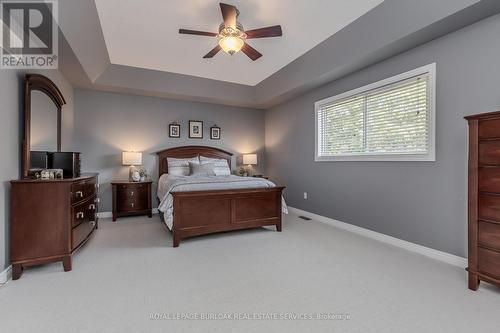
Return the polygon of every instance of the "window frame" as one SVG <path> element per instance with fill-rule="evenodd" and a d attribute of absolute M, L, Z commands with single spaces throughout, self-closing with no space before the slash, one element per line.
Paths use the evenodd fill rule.
<path fill-rule="evenodd" d="M 315 130 L 314 136 L 315 144 L 315 162 L 342 161 L 423 161 L 432 162 L 436 161 L 435 147 L 436 141 L 435 133 L 436 131 L 436 117 L 435 113 L 436 103 L 436 63 L 432 63 L 373 83 L 315 102 L 314 112 Z M 360 153 L 344 154 L 332 156 L 318 156 L 319 148 L 318 112 L 323 105 L 355 97 L 355 96 L 374 92 L 395 84 L 422 75 L 429 75 L 427 94 L 428 92 L 428 111 L 429 121 L 428 125 L 429 143 L 429 147 L 428 152 L 423 154 L 407 153 Z"/>

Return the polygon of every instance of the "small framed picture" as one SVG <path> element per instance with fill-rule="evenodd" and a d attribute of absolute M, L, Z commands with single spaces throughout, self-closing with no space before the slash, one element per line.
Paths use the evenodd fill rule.
<path fill-rule="evenodd" d="M 216 126 L 212 126 L 214 127 L 210 127 L 210 139 L 215 140 L 220 140 L 221 136 L 221 131 L 220 127 Z"/>
<path fill-rule="evenodd" d="M 203 137 L 203 122 L 201 121 L 194 121 L 190 120 L 189 123 L 189 138 L 202 139 Z"/>
<path fill-rule="evenodd" d="M 169 137 L 172 138 L 180 138 L 180 126 L 179 124 L 171 123 L 173 124 L 169 124 Z"/>

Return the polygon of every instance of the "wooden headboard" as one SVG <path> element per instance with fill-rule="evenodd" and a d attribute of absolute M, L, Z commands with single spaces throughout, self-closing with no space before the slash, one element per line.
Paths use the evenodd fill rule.
<path fill-rule="evenodd" d="M 164 174 L 168 172 L 168 166 L 167 159 L 168 157 L 175 158 L 189 158 L 193 157 L 202 156 L 212 158 L 226 159 L 231 170 L 231 158 L 233 154 L 231 153 L 217 148 L 205 146 L 182 146 L 180 147 L 170 148 L 157 152 L 158 157 L 159 169 L 159 177 Z"/>

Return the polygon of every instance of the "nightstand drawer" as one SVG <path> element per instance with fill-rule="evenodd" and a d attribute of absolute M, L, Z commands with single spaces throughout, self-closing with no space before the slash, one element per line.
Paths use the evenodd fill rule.
<path fill-rule="evenodd" d="M 139 197 L 133 197 L 135 198 L 130 198 L 125 200 L 121 200 L 117 202 L 117 210 L 120 211 L 127 211 L 144 210 L 148 208 L 148 205 L 147 198 Z"/>
<path fill-rule="evenodd" d="M 140 185 L 134 185 L 128 186 L 122 185 L 118 187 L 117 193 L 117 197 L 119 201 L 131 199 L 138 198 L 142 196 L 147 193 L 148 189 L 148 187 L 142 184 Z"/>

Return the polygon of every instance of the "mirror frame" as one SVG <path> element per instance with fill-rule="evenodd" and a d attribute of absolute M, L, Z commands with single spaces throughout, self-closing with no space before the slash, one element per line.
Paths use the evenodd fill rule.
<path fill-rule="evenodd" d="M 24 82 L 24 108 L 23 112 L 24 118 L 24 130 L 22 146 L 22 178 L 29 178 L 30 158 L 30 142 L 31 120 L 31 92 L 35 89 L 44 93 L 53 101 L 57 108 L 57 151 L 61 151 L 61 114 L 62 106 L 66 104 L 64 97 L 55 83 L 45 76 L 37 74 L 26 74 Z"/>

